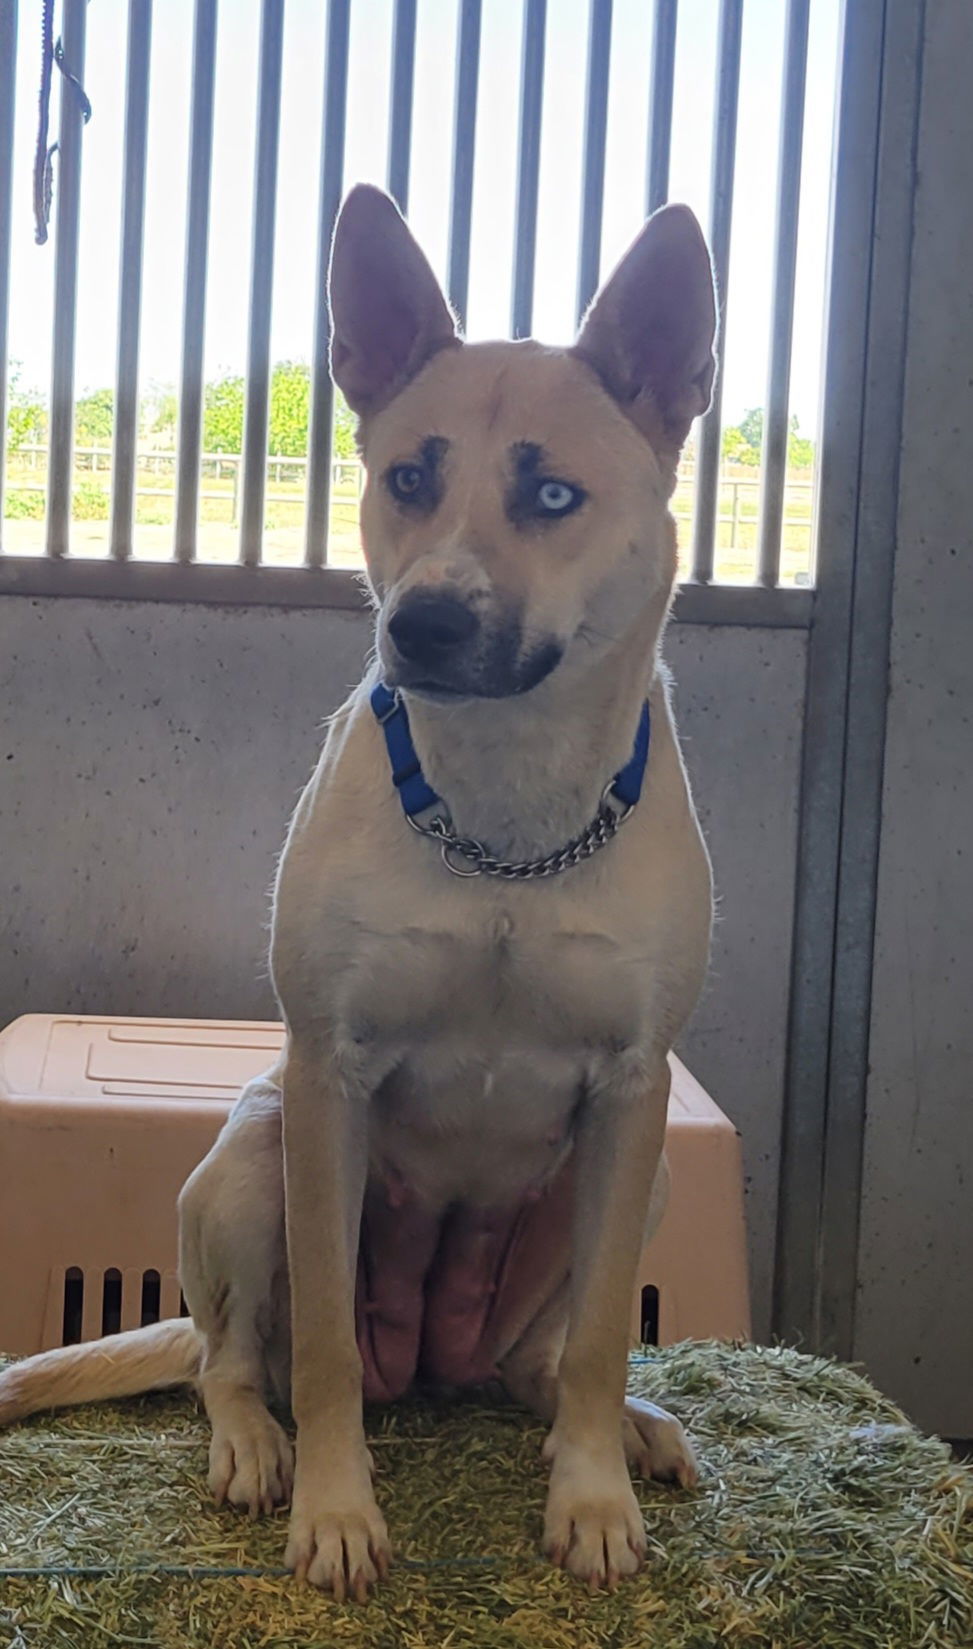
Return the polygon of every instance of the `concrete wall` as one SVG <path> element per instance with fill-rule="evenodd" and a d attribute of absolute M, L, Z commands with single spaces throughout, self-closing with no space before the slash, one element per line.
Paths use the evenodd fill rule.
<path fill-rule="evenodd" d="M 902 453 L 872 1024 L 856 1352 L 876 1379 L 923 1423 L 953 1436 L 973 1437 L 973 962 L 973 581 L 973 205 L 968 177 L 973 128 L 969 81 L 973 60 L 973 10 L 966 0 L 938 0 L 927 8 Z"/>
<path fill-rule="evenodd" d="M 361 614 L 0 598 L 0 1019 L 31 1010 L 257 1017 L 274 1012 L 264 964 L 268 888 L 288 816 L 320 745 L 320 723 L 358 676 L 370 634 Z M 693 1069 L 742 1130 L 746 1154 L 757 1331 L 767 1333 L 774 1229 L 805 652 L 804 632 L 673 626 L 667 648 L 678 684 L 677 706 L 686 752 L 716 866 L 721 902 L 711 981 L 683 1049 Z"/>

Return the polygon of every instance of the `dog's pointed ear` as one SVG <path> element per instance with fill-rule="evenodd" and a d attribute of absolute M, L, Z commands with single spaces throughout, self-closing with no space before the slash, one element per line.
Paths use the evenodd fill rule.
<path fill-rule="evenodd" d="M 362 184 L 353 188 L 345 199 L 336 222 L 330 262 L 329 295 L 332 323 L 331 372 L 351 408 L 360 414 L 372 412 L 392 398 L 441 347 L 458 343 L 454 320 L 433 271 L 390 196 L 375 187 Z"/>
<path fill-rule="evenodd" d="M 695 216 L 686 206 L 674 205 L 661 208 L 647 222 L 592 302 L 575 345 L 575 353 L 594 367 L 606 388 L 651 442 L 665 451 L 678 453 L 694 418 L 708 409 L 715 370 L 714 347 L 716 316 L 712 267 L 706 244 Z"/>

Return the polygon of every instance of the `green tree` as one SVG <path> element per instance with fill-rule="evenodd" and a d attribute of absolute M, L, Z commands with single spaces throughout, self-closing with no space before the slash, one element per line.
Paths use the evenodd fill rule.
<path fill-rule="evenodd" d="M 239 376 L 226 375 L 205 386 L 203 416 L 203 450 L 207 452 L 240 454 L 242 450 L 244 407 L 244 379 Z"/>
<path fill-rule="evenodd" d="M 729 426 L 724 429 L 722 439 L 722 457 L 730 463 L 747 463 L 752 461 L 750 456 L 751 450 L 742 433 L 739 426 Z"/>
<path fill-rule="evenodd" d="M 751 408 L 746 412 L 738 425 L 728 426 L 723 430 L 722 447 L 723 458 L 731 462 L 755 466 L 760 462 L 764 428 L 764 412 L 762 408 Z M 814 443 L 800 434 L 797 414 L 792 414 L 788 428 L 787 449 L 787 464 L 789 468 L 811 468 L 814 461 Z"/>
<path fill-rule="evenodd" d="M 355 458 L 358 454 L 357 429 L 357 419 L 348 406 L 341 392 L 336 390 L 335 395 L 334 416 L 333 449 L 335 456 L 345 459 Z"/>
<path fill-rule="evenodd" d="M 10 362 L 7 422 L 7 448 L 11 453 L 29 445 L 43 443 L 46 438 L 47 422 L 47 411 L 42 397 L 36 392 L 21 387 L 22 369 L 20 362 Z"/>
<path fill-rule="evenodd" d="M 110 445 L 112 437 L 114 416 L 114 403 L 113 392 L 109 387 L 87 393 L 77 401 L 75 409 L 75 439 L 80 446 L 93 446 Z"/>
<path fill-rule="evenodd" d="M 169 442 L 174 442 L 178 413 L 178 400 L 174 389 L 168 384 L 153 384 L 148 390 L 142 401 L 140 420 L 144 434 L 166 437 Z"/>
<path fill-rule="evenodd" d="M 797 415 L 793 416 L 788 436 L 787 459 L 788 467 L 798 469 L 808 469 L 813 467 L 815 455 L 813 440 L 800 436 Z"/>
<path fill-rule="evenodd" d="M 726 427 L 723 432 L 722 443 L 722 454 L 725 459 L 734 463 L 754 466 L 759 463 L 763 428 L 763 409 L 753 408 L 745 413 L 739 424 Z"/>
<path fill-rule="evenodd" d="M 744 415 L 740 422 L 739 429 L 744 441 L 755 456 L 749 461 L 758 462 L 763 437 L 764 421 L 764 413 L 763 408 L 750 408 Z"/>
<path fill-rule="evenodd" d="M 272 371 L 270 393 L 268 449 L 271 455 L 295 457 L 302 456 L 307 452 L 310 406 L 310 374 L 308 366 L 303 362 L 285 361 L 276 364 Z"/>
<path fill-rule="evenodd" d="M 305 362 L 285 361 L 274 366 L 271 381 L 269 423 L 269 451 L 271 455 L 288 456 L 304 456 L 308 452 L 310 428 L 310 368 Z M 340 392 L 336 390 L 334 398 L 334 422 L 333 449 L 336 457 L 352 458 L 356 453 L 355 419 Z"/>
<path fill-rule="evenodd" d="M 310 370 L 306 362 L 284 361 L 275 364 L 271 375 L 268 426 L 268 451 L 270 456 L 299 457 L 307 454 L 309 444 L 311 387 Z M 245 382 L 241 376 L 225 375 L 206 385 L 204 393 L 203 446 L 206 452 L 239 454 L 242 450 L 245 412 Z M 334 406 L 334 451 L 337 457 L 348 458 L 356 455 L 356 421 L 340 393 L 336 391 Z"/>

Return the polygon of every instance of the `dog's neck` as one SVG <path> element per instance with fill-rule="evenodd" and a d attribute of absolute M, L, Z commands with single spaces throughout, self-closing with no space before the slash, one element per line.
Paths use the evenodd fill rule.
<path fill-rule="evenodd" d="M 562 665 L 529 694 L 503 699 L 465 700 L 455 705 L 437 704 L 406 694 L 414 742 L 425 778 L 447 806 L 457 833 L 480 841 L 492 854 L 516 861 L 553 853 L 582 831 L 595 815 L 605 786 L 630 758 L 641 708 L 656 674 L 658 617 L 640 624 L 608 654 L 584 669 Z"/>

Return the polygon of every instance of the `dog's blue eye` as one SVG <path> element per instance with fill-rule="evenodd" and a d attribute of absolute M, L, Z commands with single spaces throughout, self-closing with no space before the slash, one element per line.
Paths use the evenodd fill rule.
<path fill-rule="evenodd" d="M 422 469 L 418 465 L 404 464 L 395 466 L 388 472 L 387 483 L 394 497 L 405 503 L 414 500 L 422 491 L 424 476 Z"/>
<path fill-rule="evenodd" d="M 558 480 L 547 480 L 538 487 L 536 496 L 537 506 L 540 513 L 551 515 L 563 515 L 576 507 L 582 502 L 584 495 L 579 488 Z"/>

